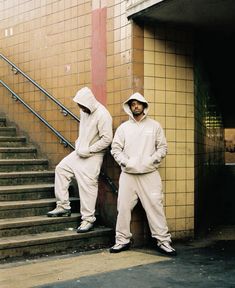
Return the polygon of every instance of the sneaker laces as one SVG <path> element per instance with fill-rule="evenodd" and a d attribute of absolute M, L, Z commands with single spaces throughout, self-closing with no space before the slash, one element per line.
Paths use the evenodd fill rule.
<path fill-rule="evenodd" d="M 66 212 L 67 210 L 61 207 L 56 207 L 55 209 L 50 212 Z"/>
<path fill-rule="evenodd" d="M 169 242 L 159 242 L 158 245 L 160 248 L 167 252 L 175 252 L 175 249 L 171 246 Z"/>
<path fill-rule="evenodd" d="M 129 245 L 129 243 L 123 244 L 117 243 L 111 248 L 113 249 L 117 249 L 118 250 L 128 245 Z"/>
<path fill-rule="evenodd" d="M 83 228 L 90 224 L 93 224 L 89 222 L 84 220 L 84 221 L 81 222 L 80 227 L 81 228 Z"/>
<path fill-rule="evenodd" d="M 115 244 L 112 248 L 114 249 L 118 249 L 123 247 L 125 245 L 121 244 L 117 244 L 119 243 Z"/>

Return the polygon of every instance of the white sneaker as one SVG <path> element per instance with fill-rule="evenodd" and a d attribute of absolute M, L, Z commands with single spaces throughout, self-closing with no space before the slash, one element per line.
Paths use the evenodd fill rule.
<path fill-rule="evenodd" d="M 176 256 L 176 254 L 177 254 L 175 249 L 171 246 L 169 242 L 165 241 L 163 242 L 159 242 L 157 243 L 158 249 L 158 251 L 162 253 L 167 255 Z"/>
<path fill-rule="evenodd" d="M 53 210 L 48 212 L 47 215 L 49 217 L 58 217 L 65 216 L 67 217 L 71 216 L 71 210 L 69 209 L 65 209 L 61 207 L 57 207 Z"/>
<path fill-rule="evenodd" d="M 109 249 L 109 252 L 112 253 L 117 253 L 128 250 L 130 247 L 130 242 L 129 242 L 125 244 L 116 244 Z"/>
<path fill-rule="evenodd" d="M 80 225 L 77 229 L 77 233 L 81 233 L 90 231 L 92 229 L 94 224 L 85 220 L 83 220 Z"/>

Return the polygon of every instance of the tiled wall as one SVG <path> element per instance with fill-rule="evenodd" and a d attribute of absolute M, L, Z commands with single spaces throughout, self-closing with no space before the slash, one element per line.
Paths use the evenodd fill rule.
<path fill-rule="evenodd" d="M 194 228 L 194 143 L 194 88 L 192 50 L 192 40 L 189 32 L 179 31 L 172 29 L 157 26 L 145 26 L 144 33 L 144 93 L 150 104 L 150 116 L 159 121 L 165 131 L 169 150 L 167 155 L 160 169 L 160 173 L 164 182 L 165 209 L 169 227 L 172 235 L 178 238 L 192 235 Z"/>
<path fill-rule="evenodd" d="M 122 104 L 132 92 L 132 26 L 126 17 L 126 2 L 121 0 L 117 0 L 113 1 L 108 1 L 109 4 L 113 3 L 107 7 L 107 84 L 108 102 L 108 106 L 114 118 L 114 128 L 116 129 L 121 122 L 127 118 L 122 109 Z"/>
<path fill-rule="evenodd" d="M 0 0 L 0 51 L 18 66 L 58 100 L 78 115 L 77 106 L 73 103 L 72 98 L 77 90 L 83 86 L 95 87 L 92 70 L 94 63 L 94 35 L 96 31 L 92 25 L 93 16 L 97 10 L 103 10 L 101 22 L 106 24 L 105 34 L 102 41 L 106 38 L 106 45 L 101 47 L 106 50 L 106 58 L 98 63 L 102 68 L 102 81 L 106 80 L 106 86 L 100 85 L 104 94 L 102 98 L 113 117 L 114 131 L 127 117 L 122 108 L 122 104 L 135 90 L 143 93 L 150 103 L 150 116 L 160 122 L 165 131 L 169 148 L 169 152 L 160 169 L 164 185 L 165 207 L 168 224 L 172 235 L 177 238 L 193 235 L 194 226 L 194 194 L 198 176 L 196 167 L 204 167 L 197 160 L 208 157 L 215 160 L 212 155 L 218 155 L 217 150 L 221 143 L 205 136 L 209 128 L 206 129 L 204 123 L 199 123 L 200 116 L 199 112 L 203 104 L 198 102 L 194 103 L 193 45 L 190 32 L 176 30 L 156 25 L 139 25 L 126 19 L 126 0 L 14 0 L 8 1 Z M 49 101 L 18 74 L 14 74 L 6 64 L 0 61 L 0 76 L 8 85 L 43 116 L 69 140 L 73 143 L 77 136 L 78 124 L 68 116 L 65 118 L 59 111 L 56 105 Z M 47 155 L 54 166 L 70 151 L 61 145 L 56 137 L 18 103 L 14 102 L 6 91 L 1 87 L 1 104 L 0 111 L 5 113 L 41 147 L 41 151 Z M 109 193 L 102 193 L 100 203 L 105 206 L 104 215 L 111 224 L 115 222 L 116 197 Z M 144 214 L 139 206 L 134 210 L 132 226 L 134 235 L 140 239 L 147 230 L 143 222 Z M 117 185 L 120 170 L 110 155 L 104 161 L 109 175 Z M 214 152 L 208 154 L 209 146 Z M 194 138 L 197 133 L 200 137 Z"/>
<path fill-rule="evenodd" d="M 1 52 L 18 66 L 45 89 L 74 113 L 79 114 L 77 105 L 71 100 L 76 91 L 84 85 L 91 86 L 91 27 L 92 19 L 91 15 L 92 9 L 91 1 L 87 0 L 74 1 L 56 0 L 25 0 L 21 1 L 15 0 L 10 1 L 0 0 L 0 16 L 1 20 L 0 29 L 0 46 Z M 40 93 L 19 74 L 14 75 L 8 66 L 1 61 L 1 78 L 34 109 L 57 129 L 69 140 L 73 143 L 77 136 L 78 124 L 67 115 L 66 119 L 59 111 L 58 107 Z M 47 154 L 52 164 L 56 164 L 70 150 L 59 143 L 58 139 L 21 105 L 11 100 L 5 89 L 0 92 L 4 97 L 1 107 L 20 128 L 28 133 L 33 141 L 39 144 L 43 153 Z"/>
<path fill-rule="evenodd" d="M 72 98 L 78 89 L 84 86 L 95 87 L 99 84 L 93 77 L 99 76 L 99 70 L 92 65 L 98 64 L 102 66 L 102 81 L 106 80 L 106 87 L 101 87 L 106 95 L 102 95 L 102 101 L 106 103 L 107 107 L 113 116 L 114 129 L 127 118 L 122 109 L 122 102 L 135 90 L 143 88 L 143 69 L 133 68 L 133 60 L 134 56 L 132 48 L 134 33 L 139 33 L 134 31 L 132 23 L 126 19 L 126 0 L 14 0 L 10 1 L 0 0 L 0 46 L 1 52 L 18 66 L 46 90 L 75 114 L 79 116 L 77 105 L 73 103 Z M 64 136 L 72 143 L 76 138 L 79 125 L 67 115 L 66 119 L 59 111 L 56 105 L 39 92 L 20 75 L 15 75 L 4 62 L 0 61 L 0 77 L 33 108 Z M 11 120 L 18 124 L 19 128 L 27 133 L 30 137 L 41 149 L 42 153 L 48 157 L 53 167 L 71 150 L 58 143 L 58 139 L 38 120 L 21 105 L 13 101 L 7 91 L 1 87 L 1 104 L 0 111 L 5 113 Z M 100 194 L 99 203 L 105 207 L 102 211 L 106 220 L 113 225 L 116 219 L 116 196 L 109 192 Z M 110 176 L 118 185 L 119 169 L 111 156 L 107 156 L 104 162 Z M 95 55 L 99 52 L 93 41 L 95 36 L 100 47 L 106 50 L 106 59 L 104 53 L 98 54 L 105 59 L 95 59 Z M 107 17 L 99 19 L 102 23 L 106 23 L 106 31 L 101 27 L 94 27 L 93 17 Z M 100 43 L 100 38 L 94 35 L 97 31 L 106 35 L 99 34 L 106 43 Z M 134 228 L 139 220 L 134 221 L 139 217 L 134 215 L 133 220 Z M 132 77 L 134 69 L 136 77 Z M 105 192 L 106 187 L 100 189 Z M 142 231 L 139 227 L 136 231 Z"/>
<path fill-rule="evenodd" d="M 102 87 L 103 91 L 102 100 L 107 106 L 114 118 L 114 127 L 118 126 L 126 117 L 122 111 L 121 104 L 132 92 L 133 81 L 132 72 L 132 26 L 126 17 L 126 1 L 120 0 L 47 0 L 25 0 L 21 1 L 15 0 L 10 1 L 0 0 L 0 15 L 1 19 L 0 30 L 0 45 L 1 52 L 18 66 L 34 80 L 75 114 L 80 114 L 73 102 L 72 98 L 78 89 L 84 86 L 97 87 L 97 79 L 91 79 L 99 75 L 99 70 L 93 71 L 97 62 L 93 63 L 95 56 L 98 51 L 95 46 L 94 35 L 99 29 L 93 26 L 93 17 L 96 11 L 105 9 L 105 13 L 101 15 L 103 23 L 106 23 L 106 31 L 100 31 L 104 33 L 107 43 L 102 49 L 106 50 L 106 55 L 97 55 L 97 59 L 103 57 L 101 62 L 106 64 L 106 69 L 102 72 L 106 87 Z M 0 60 L 0 77 L 33 108 L 63 134 L 69 140 L 73 143 L 77 136 L 78 125 L 69 117 L 65 118 L 58 110 L 57 106 L 49 101 L 21 76 L 13 74 L 9 66 Z M 42 151 L 48 155 L 52 163 L 56 164 L 62 157 L 68 153 L 68 149 L 59 144 L 57 138 L 25 109 L 20 105 L 14 105 L 7 92 L 0 87 L 6 97 L 4 96 L 2 109 L 16 121 L 23 130 L 27 131 L 33 141 L 40 144 Z M 96 46 L 100 45 L 100 38 L 98 37 Z"/>
<path fill-rule="evenodd" d="M 107 1 L 107 100 L 108 107 L 113 117 L 114 132 L 119 125 L 124 121 L 128 119 L 128 117 L 124 112 L 122 106 L 123 102 L 135 91 L 143 92 L 143 57 L 139 56 L 143 54 L 143 45 L 138 47 L 139 41 L 143 44 L 143 29 L 139 27 L 130 21 L 127 20 L 126 13 L 126 1 L 120 0 L 114 0 L 112 1 Z M 140 205 L 137 205 L 132 215 L 131 232 L 132 230 L 135 245 L 143 244 L 145 242 L 147 233 L 144 213 Z M 116 198 L 110 193 L 104 194 L 105 202 L 106 219 L 113 219 L 113 223 L 115 225 L 116 213 L 113 218 L 110 214 L 110 209 L 116 212 Z M 120 173 L 120 169 L 111 156 L 107 156 L 106 166 L 109 174 L 118 187 L 118 181 Z M 138 68 L 138 64 L 139 60 L 141 69 Z"/>

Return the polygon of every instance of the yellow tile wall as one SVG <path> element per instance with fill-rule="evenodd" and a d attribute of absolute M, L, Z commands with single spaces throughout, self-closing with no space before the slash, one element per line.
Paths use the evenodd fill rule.
<path fill-rule="evenodd" d="M 179 31 L 156 25 L 156 28 L 146 25 L 144 28 L 144 93 L 153 108 L 150 115 L 161 124 L 165 132 L 168 143 L 168 154 L 161 166 L 160 171 L 163 181 L 165 200 L 165 208 L 169 229 L 174 237 L 192 236 L 194 228 L 194 123 L 193 65 L 190 47 L 190 36 L 187 32 Z"/>
<path fill-rule="evenodd" d="M 144 94 L 150 103 L 150 116 L 159 121 L 163 127 L 168 141 L 169 151 L 168 155 L 162 164 L 160 171 L 163 181 L 165 200 L 165 208 L 169 226 L 173 236 L 189 235 L 193 231 L 194 219 L 194 113 L 193 73 L 190 37 L 186 32 L 167 29 L 163 27 L 146 27 L 127 20 L 126 15 L 126 1 L 122 0 L 47 0 L 40 0 L 24 1 L 12 0 L 10 1 L 0 1 L 0 38 L 1 52 L 17 65 L 58 100 L 78 115 L 77 106 L 72 102 L 72 98 L 76 91 L 84 85 L 91 86 L 91 19 L 92 9 L 107 7 L 107 24 L 106 28 L 107 38 L 107 106 L 113 117 L 114 130 L 127 118 L 122 108 L 122 104 L 133 92 L 138 91 Z M 68 139 L 73 143 L 77 136 L 78 125 L 68 117 L 64 117 L 53 103 L 49 101 L 18 74 L 14 75 L 8 66 L 0 61 L 0 77 L 43 116 Z M 19 127 L 28 132 L 32 140 L 40 144 L 42 152 L 46 154 L 54 165 L 68 153 L 68 149 L 63 147 L 55 136 L 18 103 L 15 104 L 8 93 L 0 87 L 4 94 L 1 109 L 10 114 L 12 120 L 18 123 Z M 106 164 L 109 169 L 109 176 L 118 183 L 120 170 L 110 156 Z M 136 209 L 133 219 L 139 223 L 142 214 Z"/>
<path fill-rule="evenodd" d="M 91 16 L 92 8 L 90 0 L 71 1 L 43 0 L 23 1 L 13 0 L 0 2 L 0 11 L 1 15 L 0 34 L 1 52 L 40 85 L 75 114 L 80 115 L 77 107 L 72 98 L 77 90 L 83 86 L 91 86 Z M 60 109 L 24 79 L 21 75 L 12 73 L 9 66 L 0 61 L 0 77 L 34 109 L 57 129 L 73 144 L 80 126 L 68 116 L 66 118 L 60 113 Z M 18 123 L 19 127 L 28 133 L 33 141 L 39 143 L 42 153 L 47 154 L 53 166 L 68 153 L 69 149 L 60 144 L 57 137 L 51 134 L 49 130 L 39 123 L 41 122 L 18 103 L 14 104 L 9 94 L 1 88 L 4 95 L 4 112 L 10 115 L 12 120 Z"/>
<path fill-rule="evenodd" d="M 114 124 L 115 129 L 123 121 L 127 119 L 122 109 L 122 103 L 129 95 L 135 91 L 143 92 L 150 103 L 150 115 L 161 123 L 165 131 L 168 140 L 169 152 L 160 170 L 162 176 L 165 195 L 165 208 L 169 227 L 173 236 L 178 237 L 192 236 L 194 228 L 194 108 L 193 72 L 190 37 L 187 33 L 168 30 L 159 27 L 155 30 L 151 27 L 144 27 L 135 23 L 131 24 L 123 18 L 123 25 L 130 33 L 130 38 L 125 38 L 126 48 L 125 53 L 130 54 L 130 61 L 125 69 L 124 57 L 122 52 L 118 55 L 112 56 L 115 51 L 114 42 L 118 41 L 120 35 L 120 31 L 115 33 L 110 32 L 110 42 L 108 46 L 108 54 L 110 57 L 108 68 L 109 106 L 113 112 Z M 115 1 L 115 5 L 111 8 L 113 14 L 117 17 L 121 17 L 120 1 Z M 110 29 L 119 29 L 117 23 L 121 25 L 118 19 L 114 22 L 111 16 L 109 24 Z M 114 179 L 118 179 L 120 171 L 117 167 L 113 174 Z M 137 225 L 141 225 L 136 214 L 132 221 L 138 221 Z M 120 71 L 122 76 L 120 81 L 115 80 L 119 75 Z M 123 59 L 118 61 L 119 56 Z M 116 61 L 111 60 L 113 56 Z"/>
<path fill-rule="evenodd" d="M 144 77 L 136 77 L 140 74 L 143 74 L 142 64 L 138 63 L 134 68 L 133 61 L 139 57 L 143 63 L 143 57 L 141 58 L 141 54 L 143 53 L 142 45 L 143 39 L 138 33 L 143 33 L 141 29 L 135 28 L 126 17 L 126 2 L 121 0 L 109 0 L 107 3 L 107 106 L 113 117 L 114 132 L 119 125 L 124 121 L 128 119 L 122 108 L 122 103 L 133 93 L 133 82 L 138 86 L 143 78 Z M 115 181 L 118 186 L 120 170 L 117 166 L 112 157 L 108 162 L 110 175 Z M 140 41 L 133 41 L 133 37 L 137 38 Z M 133 47 L 135 44 L 135 52 L 133 52 Z M 134 71 L 137 76 L 133 76 Z M 137 56 L 133 57 L 135 53 Z M 140 57 L 138 54 L 140 51 Z"/>

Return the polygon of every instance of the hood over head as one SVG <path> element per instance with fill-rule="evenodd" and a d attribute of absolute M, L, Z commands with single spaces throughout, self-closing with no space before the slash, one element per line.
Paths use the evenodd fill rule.
<path fill-rule="evenodd" d="M 145 118 L 149 110 L 149 106 L 148 101 L 144 98 L 143 94 L 142 96 L 139 92 L 137 92 L 133 94 L 123 103 L 123 108 L 126 113 L 133 119 L 134 119 L 132 112 L 130 108 L 129 104 L 131 101 L 132 100 L 136 100 L 140 102 L 144 103 L 145 108 L 144 109 L 144 117 L 142 118 Z"/>
<path fill-rule="evenodd" d="M 94 95 L 91 90 L 87 87 L 81 88 L 83 89 L 78 90 L 74 98 L 73 97 L 73 101 L 89 109 L 92 114 L 97 108 L 99 103 L 96 99 Z"/>

